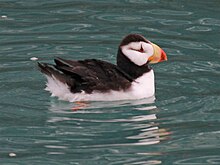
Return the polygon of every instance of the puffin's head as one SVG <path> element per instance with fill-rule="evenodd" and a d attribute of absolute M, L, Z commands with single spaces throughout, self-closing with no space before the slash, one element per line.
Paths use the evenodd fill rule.
<path fill-rule="evenodd" d="M 130 61 L 139 66 L 141 66 L 148 63 L 152 63 L 151 64 L 160 62 L 168 60 L 166 54 L 160 47 L 144 38 L 143 36 L 136 34 L 129 34 L 123 39 L 119 47 L 119 48 L 123 55 L 127 57 Z"/>

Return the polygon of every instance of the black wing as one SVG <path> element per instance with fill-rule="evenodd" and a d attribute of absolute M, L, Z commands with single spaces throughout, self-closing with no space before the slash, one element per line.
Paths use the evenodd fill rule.
<path fill-rule="evenodd" d="M 102 92 L 106 92 L 110 90 L 125 90 L 129 88 L 133 79 L 128 75 L 119 69 L 116 65 L 103 61 L 95 59 L 90 59 L 79 61 L 67 60 L 59 58 L 54 59 L 56 65 L 52 65 L 43 63 L 39 63 L 39 66 L 42 72 L 47 75 L 53 77 L 53 76 L 62 82 L 67 84 L 70 88 L 71 92 L 75 93 L 78 92 L 85 91 L 86 93 L 90 93 L 94 91 L 94 90 Z"/>

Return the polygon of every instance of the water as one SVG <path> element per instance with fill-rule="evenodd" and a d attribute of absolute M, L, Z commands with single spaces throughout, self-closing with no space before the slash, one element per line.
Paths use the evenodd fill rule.
<path fill-rule="evenodd" d="M 168 165 L 172 164 L 181 165 L 199 165 L 220 164 L 220 132 L 219 128 L 220 122 L 220 53 L 219 36 L 220 26 L 219 11 L 220 5 L 219 1 L 195 1 L 183 0 L 179 1 L 141 0 L 108 1 L 94 0 L 72 1 L 66 0 L 44 1 L 12 0 L 4 1 L 0 0 L 0 90 L 0 161 L 2 165 L 33 164 L 46 164 L 103 165 L 107 164 L 114 165 L 124 164 L 129 165 L 150 165 L 159 164 Z M 77 105 L 73 103 L 63 102 L 51 97 L 44 89 L 45 85 L 45 79 L 37 69 L 35 61 L 31 61 L 30 57 L 37 57 L 40 61 L 51 62 L 53 58 L 57 56 L 76 59 L 93 58 L 103 59 L 114 63 L 118 45 L 122 37 L 130 33 L 141 33 L 148 39 L 160 45 L 167 52 L 169 61 L 153 66 L 156 76 L 156 100 L 153 104 L 148 100 L 109 102 L 91 102 L 84 108 L 78 111 L 71 110 Z"/>

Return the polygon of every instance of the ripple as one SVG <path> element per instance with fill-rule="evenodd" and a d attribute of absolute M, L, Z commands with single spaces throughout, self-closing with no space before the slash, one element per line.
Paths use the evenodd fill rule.
<path fill-rule="evenodd" d="M 162 164 L 162 161 L 158 160 L 149 160 L 147 161 L 138 161 L 128 163 L 131 165 L 155 165 Z"/>
<path fill-rule="evenodd" d="M 33 50 L 39 48 L 37 45 L 31 45 L 27 46 L 23 45 L 19 45 L 15 44 L 15 42 L 13 43 L 5 43 L 5 44 L 3 48 L 4 52 L 8 54 L 16 52 L 18 53 L 19 52 L 27 52 L 31 50 Z"/>
<path fill-rule="evenodd" d="M 191 21 L 181 20 L 163 20 L 158 22 L 162 23 L 160 24 L 167 25 L 185 25 L 192 24 L 192 22 Z"/>
<path fill-rule="evenodd" d="M 143 30 L 145 30 L 151 32 L 155 32 L 168 35 L 180 35 L 182 34 L 178 32 L 165 30 L 152 28 L 145 27 L 141 27 L 138 29 Z"/>
<path fill-rule="evenodd" d="M 220 164 L 220 160 L 219 155 L 213 155 L 209 156 L 202 156 L 190 158 L 179 160 L 174 162 L 174 164 L 181 165 L 201 165 L 216 164 Z"/>
<path fill-rule="evenodd" d="M 135 15 L 131 16 L 126 15 L 112 14 L 103 14 L 99 15 L 93 15 L 88 18 L 93 19 L 94 19 L 106 21 L 127 22 L 135 22 L 133 21 L 138 22 L 136 21 L 140 22 L 139 21 L 143 22 L 143 20 L 149 21 L 153 21 L 154 20 L 153 17 L 145 16 L 139 17 L 141 16 L 136 15 L 138 16 Z"/>
<path fill-rule="evenodd" d="M 168 15 L 173 16 L 188 16 L 193 14 L 193 12 L 183 11 L 171 10 L 157 9 L 153 9 L 155 10 L 150 10 L 149 13 L 157 15 L 167 15 L 170 16 Z"/>
<path fill-rule="evenodd" d="M 193 62 L 194 66 L 194 71 L 206 71 L 214 73 L 213 72 L 219 73 L 220 66 L 219 62 L 213 61 L 195 61 Z"/>
<path fill-rule="evenodd" d="M 134 3 L 141 4 L 148 4 L 151 3 L 145 0 L 126 0 L 130 3 Z M 156 2 L 155 1 L 155 3 L 156 3 Z"/>
<path fill-rule="evenodd" d="M 65 8 L 63 9 L 52 11 L 49 12 L 53 13 L 64 14 L 68 14 L 69 16 L 69 14 L 73 15 L 85 13 L 86 11 L 78 9 L 69 8 Z"/>
<path fill-rule="evenodd" d="M 32 28 L 31 26 L 29 30 L 33 31 L 37 31 L 37 32 L 41 31 L 43 32 L 47 31 L 51 31 L 51 29 L 56 29 L 56 32 L 60 32 L 58 31 L 65 32 L 79 32 L 83 31 L 83 32 L 87 31 L 87 29 L 91 28 L 93 25 L 85 23 L 54 23 L 52 24 L 46 24 L 33 27 Z"/>
<path fill-rule="evenodd" d="M 70 148 L 68 146 L 64 146 L 52 145 L 46 145 L 43 147 L 54 149 L 65 149 Z"/>
<path fill-rule="evenodd" d="M 209 18 L 203 18 L 199 20 L 200 24 L 205 25 L 211 25 L 216 26 L 220 26 L 220 20 L 219 19 Z"/>
<path fill-rule="evenodd" d="M 186 29 L 186 30 L 194 32 L 203 32 L 212 31 L 212 28 L 201 26 L 193 26 L 191 27 Z"/>
<path fill-rule="evenodd" d="M 57 152 L 47 152 L 48 155 L 64 155 L 66 153 L 64 152 L 59 152 L 55 151 Z"/>
<path fill-rule="evenodd" d="M 207 44 L 199 42 L 192 41 L 188 40 L 190 41 L 179 40 L 175 39 L 177 40 L 169 40 L 161 39 L 162 42 L 171 44 L 173 46 L 178 46 L 183 48 L 192 49 L 202 49 L 200 50 L 206 49 L 210 49 L 215 50 L 214 48 Z"/>
<path fill-rule="evenodd" d="M 103 118 L 103 120 L 89 119 L 74 118 L 66 117 L 52 117 L 46 121 L 49 123 L 62 122 L 69 121 L 75 121 L 79 122 L 81 121 L 85 122 L 98 123 L 103 123 L 101 122 L 108 123 L 115 123 L 132 122 L 137 122 L 149 120 L 154 120 L 158 118 L 154 115 L 156 114 L 151 114 L 153 115 L 146 115 L 134 116 L 128 119 L 119 118 L 117 119 L 104 120 Z M 83 111 L 79 112 L 82 114 L 87 114 Z M 103 113 L 100 111 L 98 112 L 96 113 L 98 114 Z M 91 113 L 90 114 L 92 113 L 88 111 L 87 113 Z M 94 114 L 96 114 L 95 112 Z"/>
<path fill-rule="evenodd" d="M 181 50 L 170 48 L 166 48 L 164 49 L 166 53 L 170 56 L 170 55 L 173 56 L 171 55 L 178 56 L 184 55 L 181 51 Z"/>

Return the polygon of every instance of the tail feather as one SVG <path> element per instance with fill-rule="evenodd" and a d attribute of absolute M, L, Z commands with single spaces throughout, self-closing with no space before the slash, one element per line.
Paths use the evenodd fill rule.
<path fill-rule="evenodd" d="M 54 63 L 55 62 L 57 66 L 67 66 L 71 67 L 71 65 L 67 63 L 64 59 L 58 57 L 54 59 Z"/>
<path fill-rule="evenodd" d="M 41 72 L 50 77 L 54 79 L 54 78 L 65 84 L 66 84 L 72 87 L 74 86 L 74 79 L 73 79 L 69 76 L 65 75 L 56 69 L 54 65 L 49 64 L 45 63 L 38 63 L 38 66 Z"/>
<path fill-rule="evenodd" d="M 40 70 L 42 73 L 46 74 L 46 75 L 51 77 L 52 75 L 52 68 L 48 65 L 50 64 L 43 63 L 39 63 L 38 61 L 38 66 Z"/>

